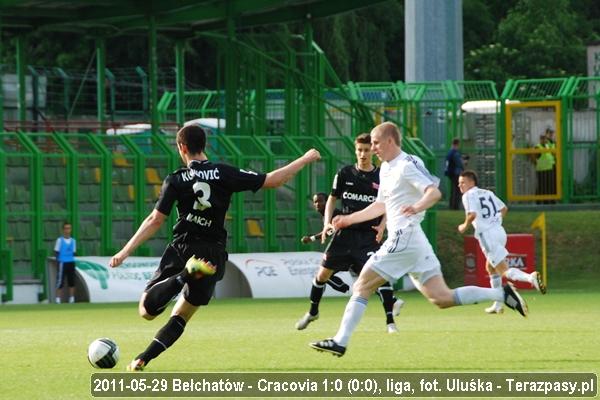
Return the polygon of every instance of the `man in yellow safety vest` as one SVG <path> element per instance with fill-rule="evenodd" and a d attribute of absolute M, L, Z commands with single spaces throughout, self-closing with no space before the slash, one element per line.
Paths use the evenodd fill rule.
<path fill-rule="evenodd" d="M 553 153 L 549 152 L 539 153 L 536 162 L 536 175 L 537 179 L 536 190 L 536 195 L 540 195 L 555 194 L 556 192 L 555 177 L 553 173 L 554 169 L 555 161 Z M 535 146 L 536 149 L 549 149 L 554 148 L 554 143 L 550 144 L 547 136 L 544 134 L 540 136 L 540 143 Z M 544 201 L 539 201 L 536 203 L 551 203 L 545 199 Z"/>

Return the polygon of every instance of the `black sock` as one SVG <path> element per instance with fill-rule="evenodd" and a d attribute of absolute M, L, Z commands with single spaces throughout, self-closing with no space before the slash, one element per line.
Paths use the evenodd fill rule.
<path fill-rule="evenodd" d="M 175 315 L 171 317 L 167 323 L 158 331 L 155 337 L 143 353 L 137 356 L 137 359 L 140 359 L 144 361 L 146 365 L 153 359 L 155 358 L 172 345 L 182 334 L 186 325 L 186 321 L 180 316 Z"/>
<path fill-rule="evenodd" d="M 339 277 L 333 274 L 327 282 L 327 284 L 335 290 L 344 293 L 348 291 L 350 287 Z"/>
<path fill-rule="evenodd" d="M 185 268 L 181 272 L 155 284 L 146 293 L 146 297 L 144 301 L 144 307 L 147 313 L 153 316 L 157 316 L 164 311 L 168 304 L 181 290 L 191 277 Z"/>
<path fill-rule="evenodd" d="M 319 282 L 314 278 L 310 294 L 311 306 L 309 312 L 313 316 L 318 314 L 318 309 L 320 301 L 324 292 L 326 283 L 324 282 Z"/>
<path fill-rule="evenodd" d="M 379 296 L 386 314 L 386 324 L 394 323 L 393 312 L 393 306 L 396 300 L 393 289 L 389 283 L 389 281 L 381 286 L 377 289 L 377 293 Z"/>

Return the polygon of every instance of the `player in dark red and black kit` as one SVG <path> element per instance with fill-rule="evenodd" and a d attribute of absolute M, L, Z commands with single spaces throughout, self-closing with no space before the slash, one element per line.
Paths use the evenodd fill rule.
<path fill-rule="evenodd" d="M 379 249 L 385 227 L 385 219 L 378 219 L 364 222 L 336 232 L 326 249 L 322 263 L 314 279 L 310 295 L 311 305 L 310 310 L 295 324 L 298 330 L 304 329 L 319 317 L 319 304 L 325 289 L 325 285 L 332 275 L 339 271 L 350 271 L 358 275 L 369 256 Z M 342 214 L 350 214 L 365 208 L 376 200 L 379 184 L 379 168 L 373 165 L 372 158 L 371 143 L 369 134 L 361 134 L 355 140 L 355 151 L 357 163 L 341 168 L 335 176 L 331 193 L 325 206 L 324 219 L 324 228 L 320 239 L 324 242 L 328 231 L 333 229 L 331 224 L 337 199 L 341 199 L 342 205 Z M 390 284 L 386 283 L 380 287 L 377 291 L 382 301 L 386 316 L 387 332 L 392 333 L 398 332 L 393 317 L 398 315 L 404 302 L 394 297 L 393 290 Z"/>
<path fill-rule="evenodd" d="M 260 174 L 243 170 L 224 164 L 210 162 L 205 155 L 206 135 L 201 127 L 190 125 L 179 130 L 176 140 L 179 153 L 186 166 L 167 176 L 163 183 L 159 199 L 154 209 L 123 248 L 110 261 L 110 267 L 117 267 L 140 245 L 155 234 L 176 204 L 178 217 L 174 230 L 174 239 L 167 246 L 155 275 L 148 283 L 139 303 L 139 314 L 148 321 L 159 315 L 179 292 L 183 291 L 172 312 L 169 321 L 158 332 L 147 348 L 128 365 L 128 370 L 141 370 L 153 359 L 173 344 L 182 334 L 186 324 L 200 306 L 207 305 L 213 294 L 216 283 L 224 276 L 227 257 L 226 246 L 227 233 L 224 227 L 225 216 L 233 193 L 248 190 L 256 191 L 261 188 L 275 188 L 284 184 L 306 165 L 320 158 L 319 152 L 312 149 L 286 166 L 265 174 Z"/>

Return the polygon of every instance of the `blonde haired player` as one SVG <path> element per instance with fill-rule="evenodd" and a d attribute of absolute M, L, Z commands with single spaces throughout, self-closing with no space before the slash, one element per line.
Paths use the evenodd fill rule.
<path fill-rule="evenodd" d="M 491 191 L 477 187 L 477 176 L 474 171 L 466 170 L 460 174 L 458 181 L 458 187 L 463 195 L 462 200 L 466 216 L 464 222 L 458 226 L 459 233 L 465 233 L 471 223 L 475 230 L 475 235 L 486 258 L 486 269 L 490 277 L 491 288 L 502 288 L 502 276 L 514 281 L 528 282 L 544 295 L 547 291 L 538 272 L 526 273 L 517 268 L 509 268 L 506 259 L 508 252 L 506 248 L 507 235 L 501 223 L 508 210 L 507 206 Z M 484 310 L 490 314 L 503 312 L 502 303 L 496 301 L 490 306 Z"/>
<path fill-rule="evenodd" d="M 351 336 L 356 329 L 366 309 L 370 295 L 380 286 L 387 281 L 395 282 L 407 274 L 411 277 L 417 288 L 430 302 L 441 308 L 472 304 L 487 300 L 504 301 L 507 306 L 516 310 L 525 317 L 527 311 L 527 305 L 510 283 L 502 288 L 485 288 L 473 286 L 460 287 L 452 290 L 448 288 L 442 274 L 440 263 L 421 227 L 421 222 L 425 216 L 425 212 L 441 199 L 441 193 L 438 188 L 439 180 L 428 172 L 420 158 L 403 152 L 401 148 L 401 136 L 399 128 L 391 122 L 385 122 L 375 127 L 371 132 L 371 146 L 373 151 L 382 162 L 380 174 L 380 185 L 376 200 L 367 207 L 348 215 L 339 215 L 333 219 L 332 224 L 338 230 L 354 224 L 373 219 L 385 214 L 387 219 L 386 226 L 389 236 L 377 252 L 368 259 L 353 287 L 353 294 L 346 307 L 338 331 L 334 337 L 311 343 L 311 347 L 318 351 L 328 352 L 341 357 L 345 353 Z"/>

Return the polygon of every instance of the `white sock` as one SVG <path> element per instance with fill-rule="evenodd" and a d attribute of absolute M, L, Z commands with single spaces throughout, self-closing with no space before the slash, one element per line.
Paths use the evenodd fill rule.
<path fill-rule="evenodd" d="M 493 274 L 489 276 L 490 280 L 490 284 L 491 288 L 501 288 L 502 286 L 502 279 L 501 275 L 497 274 Z"/>
<path fill-rule="evenodd" d="M 366 309 L 369 300 L 359 296 L 352 296 L 349 301 L 346 307 L 338 332 L 333 338 L 336 343 L 342 346 L 347 347 L 351 335 L 358 325 Z"/>
<path fill-rule="evenodd" d="M 490 284 L 491 288 L 502 288 L 502 276 L 498 274 L 493 274 L 491 275 L 490 276 Z M 493 307 L 497 309 L 498 308 L 502 308 L 503 303 L 498 301 L 493 302 Z"/>
<path fill-rule="evenodd" d="M 59 304 L 61 303 L 61 298 L 57 297 L 56 296 L 55 301 L 58 305 Z"/>
<path fill-rule="evenodd" d="M 505 273 L 506 278 L 513 281 L 530 282 L 531 284 L 532 278 L 531 280 L 530 274 L 524 272 L 517 268 L 509 268 Z"/>
<path fill-rule="evenodd" d="M 75 302 L 75 298 L 72 296 L 70 297 L 69 298 L 69 303 L 73 303 Z"/>
<path fill-rule="evenodd" d="M 502 288 L 484 288 L 476 286 L 465 286 L 454 289 L 454 301 L 456 305 L 461 305 L 474 304 L 488 300 L 503 302 L 504 298 L 504 293 Z"/>

